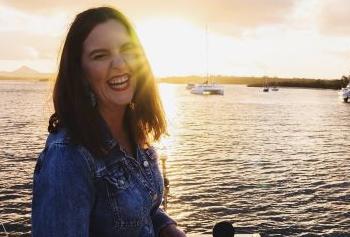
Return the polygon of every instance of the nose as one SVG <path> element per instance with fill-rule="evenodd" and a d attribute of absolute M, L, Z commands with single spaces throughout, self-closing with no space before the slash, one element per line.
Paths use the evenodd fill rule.
<path fill-rule="evenodd" d="M 124 58 L 123 58 L 121 54 L 116 54 L 113 58 L 111 62 L 111 67 L 114 68 L 122 68 L 126 66 L 126 62 Z"/>

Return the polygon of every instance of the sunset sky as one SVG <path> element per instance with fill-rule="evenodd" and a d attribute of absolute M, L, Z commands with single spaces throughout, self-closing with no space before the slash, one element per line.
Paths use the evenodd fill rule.
<path fill-rule="evenodd" d="M 265 76 L 323 78 L 336 78 L 350 74 L 350 0 L 344 0 L 180 0 L 176 1 L 164 0 L 149 0 L 145 1 L 127 0 L 102 1 L 92 0 L 62 0 L 58 1 L 42 0 L 31 1 L 15 0 L 0 0 L 0 71 L 10 71 L 25 65 L 42 72 L 55 72 L 59 57 L 59 52 L 69 25 L 77 13 L 92 6 L 110 5 L 122 10 L 132 21 L 141 40 L 156 76 L 187 75 L 205 75 L 207 70 L 211 74 L 246 76 Z M 208 58 L 208 67 L 206 67 L 206 54 Z"/>

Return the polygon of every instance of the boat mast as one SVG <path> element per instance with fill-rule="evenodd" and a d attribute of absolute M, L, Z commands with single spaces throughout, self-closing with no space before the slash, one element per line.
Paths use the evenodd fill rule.
<path fill-rule="evenodd" d="M 208 62 L 208 26 L 206 23 L 205 28 L 205 39 L 206 55 L 206 82 L 209 82 L 209 77 Z"/>

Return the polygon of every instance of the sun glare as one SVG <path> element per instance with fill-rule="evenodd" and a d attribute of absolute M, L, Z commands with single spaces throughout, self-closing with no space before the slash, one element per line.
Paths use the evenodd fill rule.
<path fill-rule="evenodd" d="M 241 40 L 226 36 L 221 35 L 211 30 L 210 25 L 196 26 L 187 21 L 179 19 L 153 19 L 136 26 L 139 36 L 156 76 L 161 76 L 206 75 L 207 71 L 209 74 L 236 75 L 264 74 L 264 70 L 260 69 L 260 64 L 256 66 L 252 65 L 252 57 L 255 48 L 253 44 L 248 45 Z"/>
<path fill-rule="evenodd" d="M 153 69 L 156 76 L 182 75 L 195 74 L 204 74 L 205 68 L 205 34 L 204 27 L 201 29 L 181 19 L 156 19 L 158 20 L 153 19 L 142 23 L 136 26 L 140 39 L 144 47 Z"/>
<path fill-rule="evenodd" d="M 165 112 L 167 120 L 169 132 L 171 136 L 164 137 L 159 143 L 157 146 L 159 147 L 164 154 L 168 154 L 168 149 L 171 149 L 173 141 L 174 141 L 174 136 L 173 128 L 177 126 L 174 126 L 175 119 L 179 117 L 179 114 L 177 113 L 179 101 L 176 98 L 177 91 L 177 87 L 174 87 L 167 84 L 159 84 L 159 90 L 162 102 Z"/>

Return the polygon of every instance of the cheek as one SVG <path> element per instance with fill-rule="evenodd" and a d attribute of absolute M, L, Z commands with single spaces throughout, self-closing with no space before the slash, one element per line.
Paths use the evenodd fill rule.
<path fill-rule="evenodd" d="M 132 81 L 132 86 L 133 90 L 135 90 L 137 85 L 137 79 L 135 76 Z"/>
<path fill-rule="evenodd" d="M 104 66 L 102 65 L 94 64 L 96 65 L 91 65 L 86 68 L 85 70 L 86 76 L 91 84 L 97 84 L 103 82 L 105 82 L 104 81 L 106 77 L 106 70 Z"/>

